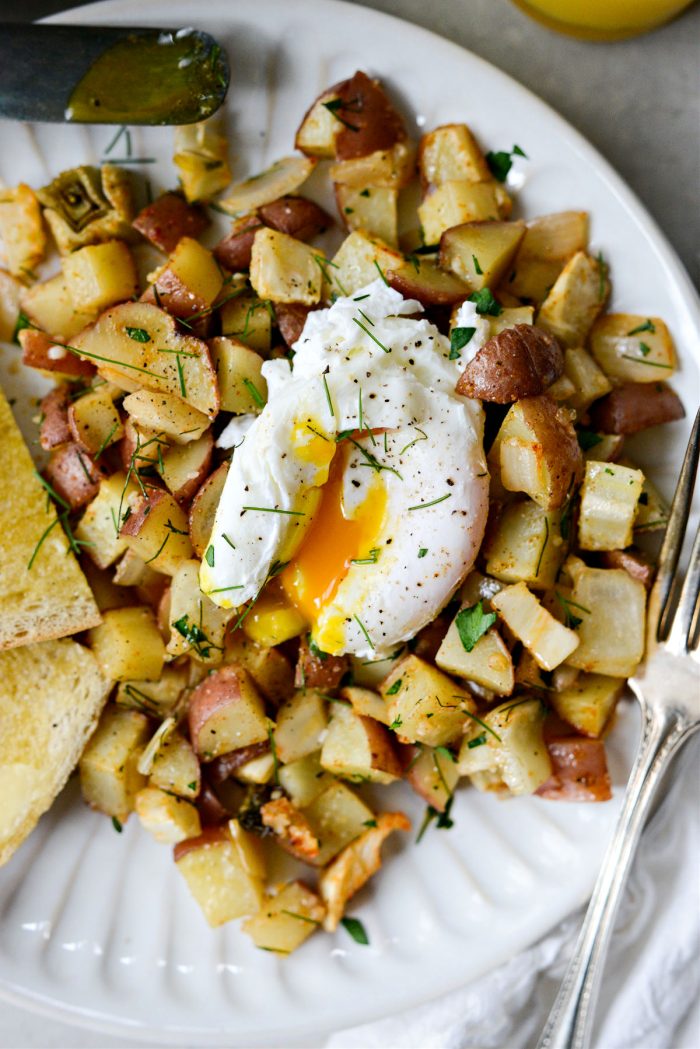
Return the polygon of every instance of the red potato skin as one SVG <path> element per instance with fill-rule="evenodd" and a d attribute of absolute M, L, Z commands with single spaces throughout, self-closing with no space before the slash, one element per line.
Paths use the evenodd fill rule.
<path fill-rule="evenodd" d="M 55 491 L 69 506 L 72 511 L 87 505 L 98 493 L 101 479 L 105 475 L 88 454 L 75 443 L 68 443 L 54 451 L 44 472 L 46 479 Z"/>
<path fill-rule="evenodd" d="M 186 481 L 182 486 L 172 493 L 178 503 L 186 505 L 191 501 L 209 474 L 213 455 L 214 443 L 211 433 L 208 430 L 203 436 L 207 443 L 208 447 L 205 456 L 200 463 L 195 474 Z"/>
<path fill-rule="evenodd" d="M 195 205 L 189 205 L 178 192 L 166 192 L 144 208 L 132 223 L 133 227 L 146 239 L 158 249 L 166 254 L 170 254 L 184 235 L 197 239 L 210 222 L 203 210 Z"/>
<path fill-rule="evenodd" d="M 166 492 L 160 489 L 150 489 L 147 496 L 141 495 L 132 503 L 131 513 L 127 515 L 120 528 L 120 535 L 127 536 L 138 536 L 145 522 L 155 506 L 168 496 Z"/>
<path fill-rule="evenodd" d="M 42 399 L 41 406 L 42 420 L 40 426 L 40 443 L 42 448 L 48 451 L 70 442 L 72 437 L 68 419 L 68 410 L 71 404 L 71 391 L 69 385 L 61 384 L 54 389 Z"/>
<path fill-rule="evenodd" d="M 208 309 L 208 303 L 192 293 L 176 274 L 167 266 L 159 275 L 155 285 L 149 286 L 141 296 L 140 301 L 156 305 L 160 307 L 178 319 L 187 320 L 194 314 L 199 314 Z M 191 328 L 191 333 L 203 338 L 209 330 L 211 325 L 211 314 L 207 312 L 204 316 L 197 317 Z"/>
<path fill-rule="evenodd" d="M 199 737 L 210 718 L 224 708 L 240 700 L 242 680 L 246 672 L 241 668 L 231 664 L 218 669 L 202 681 L 191 693 L 188 711 L 188 719 L 190 738 L 195 751 L 199 755 Z"/>
<path fill-rule="evenodd" d="M 564 358 L 556 338 L 548 332 L 531 325 L 517 325 L 489 339 L 480 349 L 466 367 L 457 384 L 456 391 L 460 395 L 499 404 L 507 404 L 519 399 L 542 394 L 563 372 Z"/>
<path fill-rule="evenodd" d="M 176 844 L 173 849 L 173 855 L 176 863 L 191 851 L 230 841 L 230 837 L 226 828 L 218 826 L 209 826 L 200 835 L 185 840 Z"/>
<path fill-rule="evenodd" d="M 196 802 L 202 825 L 207 828 L 220 828 L 222 823 L 230 818 L 231 814 L 224 806 L 209 784 L 203 781 L 200 792 Z"/>
<path fill-rule="evenodd" d="M 213 783 L 220 783 L 225 781 L 238 769 L 249 762 L 269 752 L 270 744 L 267 740 L 259 743 L 238 749 L 218 757 L 208 764 L 208 775 Z"/>
<path fill-rule="evenodd" d="M 641 551 L 632 549 L 607 551 L 601 554 L 601 564 L 607 568 L 622 568 L 633 578 L 641 582 L 648 591 L 651 587 L 655 573 L 655 569 L 653 565 Z"/>
<path fill-rule="evenodd" d="M 311 651 L 307 640 L 303 639 L 300 643 L 294 682 L 296 688 L 312 688 L 319 689 L 325 692 L 331 692 L 338 688 L 342 679 L 349 667 L 349 659 L 345 656 L 338 656 L 326 655 L 324 660 Z"/>
<path fill-rule="evenodd" d="M 535 791 L 540 796 L 551 800 L 581 802 L 600 802 L 609 800 L 612 796 L 611 784 L 603 741 L 579 736 L 568 736 L 547 739 L 547 747 L 552 765 L 552 777 Z"/>
<path fill-rule="evenodd" d="M 96 367 L 88 360 L 83 360 L 70 350 L 66 350 L 64 355 L 55 358 L 56 348 L 61 346 L 60 342 L 38 329 L 26 328 L 19 332 L 18 336 L 22 350 L 22 363 L 30 367 L 63 375 L 72 378 L 90 378 L 96 374 Z M 54 356 L 50 355 L 50 351 L 54 351 Z"/>
<path fill-rule="evenodd" d="M 380 769 L 398 778 L 403 776 L 403 768 L 395 749 L 393 735 L 386 726 L 365 715 L 357 715 L 363 725 L 369 746 L 372 759 L 372 767 Z"/>
<path fill-rule="evenodd" d="M 384 275 L 388 284 L 407 298 L 418 300 L 424 306 L 451 306 L 466 299 L 469 294 L 469 288 L 459 278 L 444 271 L 439 271 L 440 285 L 421 281 L 420 270 L 427 270 L 431 263 L 421 262 L 419 271 L 409 262 L 394 270 L 388 269 Z"/>
<path fill-rule="evenodd" d="M 301 335 L 307 318 L 312 308 L 302 304 L 286 304 L 276 303 L 275 312 L 277 324 L 280 334 L 287 346 L 291 348 Z"/>
<path fill-rule="evenodd" d="M 218 243 L 213 250 L 214 256 L 221 266 L 232 272 L 239 272 L 250 268 L 252 247 L 256 231 L 264 225 L 256 213 L 240 217 L 233 222 L 231 232 Z"/>
<path fill-rule="evenodd" d="M 327 92 L 339 98 L 343 104 L 336 112 L 346 123 L 340 123 L 335 142 L 336 158 L 340 161 L 364 156 L 379 150 L 386 150 L 407 137 L 403 120 L 389 99 L 378 81 L 371 79 L 363 71 L 357 71 L 354 76 L 336 85 Z"/>
<path fill-rule="evenodd" d="M 679 398 L 671 388 L 662 383 L 627 383 L 616 388 L 590 408 L 591 426 L 598 431 L 614 434 L 633 434 L 646 429 L 685 417 L 685 411 Z"/>
<path fill-rule="evenodd" d="M 304 197 L 287 195 L 260 207 L 258 212 L 260 219 L 266 226 L 304 241 L 309 240 L 333 226 L 333 220 L 324 209 L 314 202 Z"/>

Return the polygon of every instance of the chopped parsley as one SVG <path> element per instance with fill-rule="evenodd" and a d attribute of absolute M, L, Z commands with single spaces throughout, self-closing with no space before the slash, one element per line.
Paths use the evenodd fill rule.
<path fill-rule="evenodd" d="M 392 696 L 397 694 L 402 686 L 403 680 L 402 678 L 399 678 L 386 690 L 385 695 L 388 696 Z"/>
<path fill-rule="evenodd" d="M 116 816 L 112 816 L 112 823 L 114 830 L 118 833 L 122 833 L 123 829 L 122 824 Z"/>
<path fill-rule="evenodd" d="M 209 545 L 205 553 L 204 558 L 209 567 L 214 567 L 215 561 L 215 553 L 213 545 Z"/>
<path fill-rule="evenodd" d="M 28 329 L 33 327 L 28 317 L 21 309 L 18 314 L 12 338 L 13 343 L 19 343 L 18 334 L 23 330 Z"/>
<path fill-rule="evenodd" d="M 146 343 L 151 341 L 151 338 L 148 332 L 142 328 L 125 326 L 126 335 L 134 341 L 141 343 Z"/>
<path fill-rule="evenodd" d="M 353 917 L 343 917 L 340 923 L 345 929 L 356 943 L 363 945 L 369 945 L 369 940 L 368 935 L 361 921 Z"/>
<path fill-rule="evenodd" d="M 476 327 L 455 327 L 450 334 L 450 348 L 449 359 L 452 360 L 458 359 L 461 355 L 461 351 L 471 340 L 476 331 Z"/>
<path fill-rule="evenodd" d="M 191 621 L 189 616 L 186 614 L 179 619 L 175 621 L 170 625 L 184 638 L 195 652 L 204 659 L 209 658 L 212 648 L 221 651 L 221 646 L 214 644 L 197 624 Z"/>
<path fill-rule="evenodd" d="M 483 609 L 483 601 L 479 602 L 473 606 L 460 610 L 456 617 L 455 622 L 462 646 L 466 652 L 471 652 L 480 638 L 487 632 L 496 621 L 496 613 L 485 613 Z"/>
<path fill-rule="evenodd" d="M 484 315 L 499 316 L 502 312 L 502 307 L 497 301 L 488 287 L 485 287 L 470 294 L 469 301 L 474 302 L 476 306 L 476 310 L 479 315 Z"/>
<path fill-rule="evenodd" d="M 512 166 L 512 160 L 513 156 L 519 156 L 527 158 L 526 154 L 518 145 L 514 145 L 510 152 L 504 151 L 488 152 L 485 158 L 490 171 L 494 178 L 500 182 L 505 182 Z"/>
<path fill-rule="evenodd" d="M 345 110 L 354 111 L 348 104 L 344 103 L 342 99 L 338 98 L 330 101 L 321 103 L 323 107 L 327 109 L 335 118 L 340 123 L 348 129 L 357 133 L 360 129 L 358 126 L 354 125 L 340 115 L 340 110 Z"/>
<path fill-rule="evenodd" d="M 443 812 L 441 812 L 430 805 L 427 807 L 425 815 L 416 839 L 416 843 L 419 843 L 433 820 L 437 820 L 435 826 L 439 829 L 451 829 L 454 825 L 454 821 L 451 817 L 451 810 L 454 798 L 454 795 L 450 795 Z"/>
<path fill-rule="evenodd" d="M 577 432 L 577 436 L 579 445 L 583 451 L 588 451 L 602 442 L 603 438 L 600 434 L 580 428 Z"/>
<path fill-rule="evenodd" d="M 421 547 L 423 548 L 419 548 L 418 554 L 418 558 L 421 559 L 426 556 L 428 552 L 428 548 Z"/>
<path fill-rule="evenodd" d="M 483 271 L 481 267 L 478 259 L 476 255 L 472 254 L 472 259 L 474 267 L 475 273 L 478 275 L 483 275 Z"/>

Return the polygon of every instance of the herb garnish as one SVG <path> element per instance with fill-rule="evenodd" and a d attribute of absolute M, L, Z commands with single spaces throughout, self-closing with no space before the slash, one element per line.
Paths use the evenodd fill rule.
<path fill-rule="evenodd" d="M 301 511 L 286 510 L 278 508 L 268 507 L 262 507 L 245 505 L 241 507 L 243 511 L 256 511 L 270 513 L 275 513 L 290 516 L 306 516 L 306 513 Z"/>
<path fill-rule="evenodd" d="M 331 416 L 335 418 L 335 413 L 327 381 L 326 373 L 322 375 L 325 390 L 327 402 L 329 410 Z"/>
<path fill-rule="evenodd" d="M 428 552 L 428 548 L 419 548 L 418 554 L 418 558 L 421 559 L 426 556 Z"/>
<path fill-rule="evenodd" d="M 389 283 L 386 277 L 377 260 L 373 260 L 373 264 L 377 270 L 384 284 L 388 287 Z M 369 192 L 367 192 L 367 196 L 369 196 Z"/>
<path fill-rule="evenodd" d="M 601 443 L 603 441 L 603 437 L 599 434 L 594 432 L 582 429 L 576 431 L 579 445 L 583 451 L 587 451 Z"/>
<path fill-rule="evenodd" d="M 243 384 L 247 389 L 257 406 L 261 409 L 265 407 L 266 401 L 251 379 L 247 378 L 243 378 Z"/>
<path fill-rule="evenodd" d="M 476 275 L 483 275 L 483 271 L 481 267 L 478 259 L 476 255 L 472 254 L 472 259 Z"/>
<path fill-rule="evenodd" d="M 204 558 L 209 567 L 214 567 L 215 563 L 215 551 L 213 545 L 209 545 L 204 554 Z"/>
<path fill-rule="evenodd" d="M 352 917 L 343 917 L 340 923 L 354 940 L 361 945 L 369 945 L 369 939 L 366 931 L 361 921 Z"/>
<path fill-rule="evenodd" d="M 20 331 L 33 328 L 34 327 L 30 321 L 28 316 L 20 309 L 18 315 L 13 334 L 12 339 L 13 342 L 18 344 L 19 342 L 18 336 Z"/>
<path fill-rule="evenodd" d="M 493 152 L 493 151 L 488 152 L 485 157 L 488 167 L 495 179 L 504 183 L 511 169 L 513 156 L 519 156 L 527 158 L 527 154 L 516 144 L 510 152 L 502 151 Z"/>
<path fill-rule="evenodd" d="M 209 657 L 212 649 L 222 651 L 221 646 L 216 645 L 207 637 L 201 627 L 191 621 L 189 616 L 186 614 L 179 619 L 175 621 L 170 625 L 183 637 L 199 656 L 205 659 Z"/>
<path fill-rule="evenodd" d="M 353 317 L 352 320 L 367 336 L 387 354 L 391 352 L 390 348 L 388 348 L 358 319 Z"/>
<path fill-rule="evenodd" d="M 544 518 L 545 530 L 545 535 L 539 554 L 536 568 L 535 577 L 539 576 L 542 559 L 549 540 L 550 529 L 547 517 Z"/>
<path fill-rule="evenodd" d="M 446 494 L 432 501 L 425 503 L 420 503 L 413 506 L 407 507 L 408 511 L 412 511 L 430 507 L 436 505 L 445 501 L 451 497 L 452 493 L 446 493 Z"/>
<path fill-rule="evenodd" d="M 151 341 L 151 336 L 146 330 L 142 328 L 126 326 L 125 329 L 127 336 L 134 341 L 141 343 L 146 343 Z"/>
<path fill-rule="evenodd" d="M 499 304 L 488 287 L 485 287 L 472 293 L 469 297 L 469 301 L 474 302 L 476 306 L 476 310 L 479 315 L 484 315 L 499 316 L 502 312 L 503 307 Z"/>
<path fill-rule="evenodd" d="M 570 611 L 572 607 L 589 615 L 591 610 L 571 600 L 566 598 L 559 592 L 555 590 L 555 597 L 563 609 L 565 617 L 565 626 L 571 629 L 575 629 L 584 621 Z"/>
<path fill-rule="evenodd" d="M 402 678 L 398 678 L 385 692 L 385 696 L 392 696 L 397 694 L 402 686 L 403 680 Z"/>
<path fill-rule="evenodd" d="M 320 921 L 316 920 L 304 915 L 284 909 L 279 912 L 304 922 L 317 926 L 321 925 Z"/>
<path fill-rule="evenodd" d="M 424 818 L 416 838 L 416 845 L 420 842 L 423 836 L 433 820 L 436 820 L 436 828 L 441 829 L 449 829 L 455 826 L 450 814 L 454 798 L 453 793 L 449 798 L 442 813 L 429 804 L 426 810 Z"/>
<path fill-rule="evenodd" d="M 380 552 L 380 548 L 372 548 L 367 556 L 363 558 L 351 559 L 350 563 L 358 565 L 372 565 L 377 563 Z"/>
<path fill-rule="evenodd" d="M 112 824 L 115 831 L 122 834 L 123 826 L 119 820 L 116 816 L 112 816 Z"/>
<path fill-rule="evenodd" d="M 628 336 L 639 334 L 645 332 L 655 333 L 656 329 L 654 323 L 648 318 L 645 322 L 634 328 L 627 333 Z"/>
<path fill-rule="evenodd" d="M 476 327 L 457 327 L 451 330 L 450 339 L 450 347 L 449 360 L 459 359 L 461 355 L 461 351 L 471 340 L 476 331 Z"/>
<path fill-rule="evenodd" d="M 598 287 L 598 301 L 602 302 L 604 300 L 606 288 L 605 287 L 608 270 L 608 266 L 603 257 L 602 252 L 598 252 L 596 259 L 598 266 L 598 278 L 599 282 Z"/>
<path fill-rule="evenodd" d="M 368 633 L 366 628 L 357 615 L 354 615 L 353 617 L 357 623 L 361 630 L 367 642 L 373 650 L 375 647 Z"/>
<path fill-rule="evenodd" d="M 342 99 L 338 98 L 330 101 L 321 103 L 324 108 L 331 112 L 335 119 L 345 127 L 354 132 L 357 132 L 361 129 L 357 126 L 352 124 L 340 115 L 339 110 L 345 110 L 351 112 L 358 110 L 353 110 L 350 104 L 344 103 Z"/>
<path fill-rule="evenodd" d="M 483 603 L 481 600 L 473 606 L 459 610 L 455 620 L 456 627 L 463 647 L 466 652 L 471 652 L 480 638 L 487 632 L 496 621 L 496 613 L 485 613 L 483 609 Z"/>

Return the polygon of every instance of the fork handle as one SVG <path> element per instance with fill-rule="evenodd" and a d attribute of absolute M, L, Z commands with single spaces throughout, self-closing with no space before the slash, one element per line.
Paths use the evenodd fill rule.
<path fill-rule="evenodd" d="M 650 710 L 643 706 L 643 733 L 638 756 L 631 774 L 623 804 L 612 841 L 606 853 L 574 952 L 536 1049 L 587 1049 L 590 1041 L 594 1009 L 605 959 L 621 894 L 657 787 L 672 758 L 691 733 L 693 727 L 681 712 L 672 709 Z"/>

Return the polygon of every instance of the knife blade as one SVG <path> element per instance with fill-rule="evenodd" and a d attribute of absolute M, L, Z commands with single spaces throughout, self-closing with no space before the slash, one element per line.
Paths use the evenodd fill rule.
<path fill-rule="evenodd" d="M 0 117 L 31 121 L 158 125 L 194 123 L 212 114 L 223 103 L 230 77 L 227 53 L 210 34 L 192 28 L 120 27 L 0 23 Z"/>

